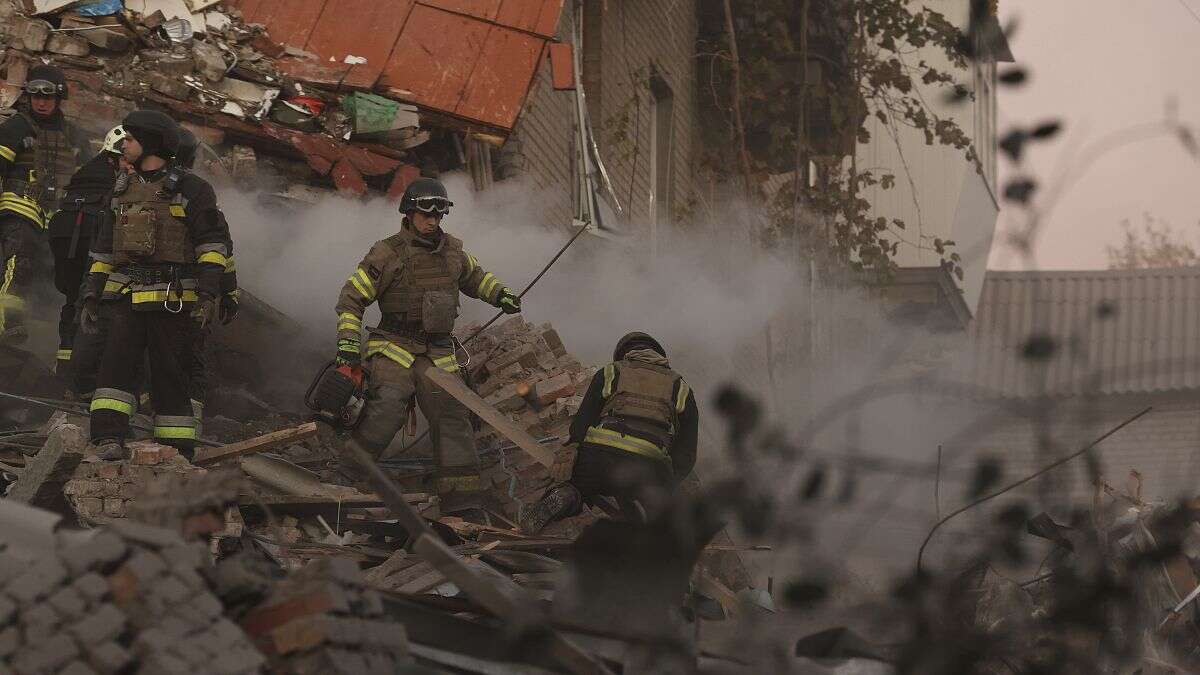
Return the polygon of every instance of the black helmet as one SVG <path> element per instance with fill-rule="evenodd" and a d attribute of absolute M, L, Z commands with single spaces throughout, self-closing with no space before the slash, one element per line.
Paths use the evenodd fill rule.
<path fill-rule="evenodd" d="M 29 95 L 54 96 L 61 99 L 67 98 L 68 89 L 65 76 L 62 70 L 51 65 L 39 64 L 29 69 L 23 91 Z"/>
<path fill-rule="evenodd" d="M 436 179 L 423 177 L 415 180 L 408 186 L 400 202 L 399 211 L 405 215 L 415 210 L 431 215 L 445 216 L 453 204 L 448 198 L 447 192 L 443 184 Z"/>
<path fill-rule="evenodd" d="M 179 127 L 172 118 L 162 112 L 150 110 L 135 110 L 127 115 L 122 122 L 122 127 L 141 144 L 145 155 L 153 155 L 166 159 L 170 159 L 175 156 L 180 142 Z"/>
<path fill-rule="evenodd" d="M 192 169 L 194 166 L 199 145 L 199 139 L 190 131 L 183 127 L 179 127 L 179 137 L 178 148 L 175 154 L 175 163 L 179 166 L 185 169 Z"/>
<path fill-rule="evenodd" d="M 635 349 L 651 349 L 665 358 L 667 357 L 666 351 L 656 339 L 646 333 L 640 332 L 631 332 L 620 338 L 614 350 L 613 357 L 613 361 L 621 361 L 627 353 Z"/>

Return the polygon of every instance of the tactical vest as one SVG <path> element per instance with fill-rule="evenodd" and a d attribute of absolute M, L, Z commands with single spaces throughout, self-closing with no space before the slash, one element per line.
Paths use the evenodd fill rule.
<path fill-rule="evenodd" d="M 601 409 L 601 427 L 619 429 L 624 433 L 631 433 L 653 443 L 668 452 L 677 430 L 678 418 L 675 390 L 680 377 L 670 369 L 638 361 L 626 360 L 613 363 L 616 383 Z"/>
<path fill-rule="evenodd" d="M 59 130 L 37 126 L 31 117 L 25 113 L 21 113 L 29 124 L 38 131 L 32 144 L 25 142 L 17 152 L 9 178 L 5 181 L 4 190 L 36 201 L 47 214 L 57 209 L 61 201 L 64 189 L 78 165 L 78 149 L 73 147 L 67 134 L 65 122 Z"/>
<path fill-rule="evenodd" d="M 168 194 L 163 188 L 164 178 L 148 182 L 134 178 L 113 200 L 115 219 L 113 227 L 113 264 L 118 267 L 127 264 L 187 264 L 195 261 L 195 254 L 184 218 L 184 210 L 181 196 Z"/>
<path fill-rule="evenodd" d="M 386 240 L 397 252 L 401 265 L 399 274 L 377 300 L 384 318 L 381 327 L 398 332 L 422 332 L 430 334 L 449 334 L 453 329 L 459 306 L 459 280 L 464 259 L 461 240 L 444 234 L 442 244 L 433 250 L 412 244 L 408 234 L 401 233 Z"/>

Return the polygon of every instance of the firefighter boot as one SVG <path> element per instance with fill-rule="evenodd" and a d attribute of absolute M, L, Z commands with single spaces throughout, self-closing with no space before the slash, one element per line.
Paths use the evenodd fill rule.
<path fill-rule="evenodd" d="M 519 528 L 523 534 L 533 535 L 538 533 L 552 522 L 577 513 L 582 505 L 582 498 L 578 490 L 572 485 L 568 483 L 550 489 L 540 501 L 524 510 L 520 518 Z"/>
<path fill-rule="evenodd" d="M 113 440 L 108 440 L 95 443 L 96 451 L 96 457 L 101 460 L 112 461 L 129 459 L 130 455 L 129 451 L 120 442 Z"/>

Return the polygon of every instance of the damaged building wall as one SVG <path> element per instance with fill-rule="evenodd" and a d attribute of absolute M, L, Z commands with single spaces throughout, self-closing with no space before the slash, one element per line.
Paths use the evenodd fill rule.
<path fill-rule="evenodd" d="M 972 443 L 974 455 L 996 457 L 1003 460 L 1006 480 L 1016 480 L 1061 457 L 1074 453 L 1140 410 L 1153 405 L 1149 414 L 1103 442 L 1097 449 L 1103 479 L 1113 486 L 1124 489 L 1132 469 L 1142 475 L 1145 499 L 1170 501 L 1183 495 L 1194 496 L 1200 469 L 1194 450 L 1200 446 L 1200 405 L 1194 392 L 1154 395 L 1137 394 L 1093 399 L 1068 398 L 1050 402 L 1044 409 L 1047 418 L 1043 421 L 1029 413 L 997 412 L 998 428 Z M 1089 504 L 1095 494 L 1085 461 L 1076 461 L 1054 472 L 1042 484 L 1055 488 L 1049 493 L 1062 500 L 1057 506 Z M 1041 452 L 1039 437 L 1049 437 L 1050 445 Z"/>
<path fill-rule="evenodd" d="M 583 21 L 582 72 L 576 74 L 589 98 L 589 113 L 595 137 L 618 199 L 637 231 L 648 235 L 654 222 L 686 221 L 697 194 L 693 152 L 697 119 L 694 49 L 697 27 L 695 3 L 664 3 L 651 0 L 625 0 L 617 4 L 586 0 L 579 16 L 574 2 L 565 3 L 557 34 L 559 40 L 572 43 L 576 20 Z M 516 167 L 549 195 L 543 209 L 547 221 L 555 223 L 569 222 L 574 181 L 574 92 L 553 89 L 550 59 L 544 57 L 512 139 Z"/>
<path fill-rule="evenodd" d="M 961 378 L 995 405 L 994 430 L 973 444 L 979 453 L 1000 457 L 1015 477 L 1077 450 L 1138 411 L 1153 405 L 1153 411 L 1099 446 L 1098 453 L 1107 481 L 1123 484 L 1132 468 L 1144 475 L 1147 496 L 1169 498 L 1186 489 L 1193 493 L 1198 467 L 1192 457 L 1200 441 L 1200 405 L 1195 394 L 1200 387 L 1200 355 L 1194 338 L 1199 327 L 1194 299 L 1200 290 L 1200 270 L 1192 267 L 1137 270 L 989 272 L 984 283 L 979 309 L 970 330 L 970 347 Z M 1091 500 L 1092 490 L 1083 462 L 1065 467 L 1053 475 L 1073 478 L 1061 492 L 1076 500 Z M 1047 450 L 1040 450 L 1043 437 L 1052 443 Z"/>

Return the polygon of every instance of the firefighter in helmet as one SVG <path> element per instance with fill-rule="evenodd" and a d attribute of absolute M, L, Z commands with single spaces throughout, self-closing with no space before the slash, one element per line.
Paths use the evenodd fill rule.
<path fill-rule="evenodd" d="M 613 361 L 595 374 L 572 422 L 568 444 L 578 448 L 562 456 L 571 458 L 554 466 L 555 480 L 563 481 L 549 489 L 540 501 L 524 511 L 519 524 L 524 533 L 538 533 L 549 523 L 578 513 L 585 500 L 612 496 L 627 516 L 637 513 L 635 502 L 648 510 L 656 498 L 672 491 L 693 469 L 697 453 L 698 411 L 693 392 L 680 375 L 671 369 L 664 347 L 647 333 L 633 332 L 621 337 L 614 350 Z"/>
<path fill-rule="evenodd" d="M 198 425 L 203 415 L 203 409 L 207 399 L 209 380 L 208 362 L 211 328 L 210 324 L 202 327 L 196 324 L 186 366 L 189 378 L 189 393 L 192 409 Z M 236 267 L 233 256 L 233 243 L 231 238 L 227 238 L 228 255 L 225 270 L 221 276 L 220 293 L 218 304 L 218 318 L 223 326 L 233 321 L 239 310 L 240 291 L 237 280 Z M 183 172 L 193 170 L 201 141 L 191 132 L 181 127 L 179 147 L 171 171 Z M 229 226 L 225 225 L 226 233 Z"/>
<path fill-rule="evenodd" d="M 91 438 L 101 460 L 128 457 L 124 442 L 138 399 L 133 390 L 139 364 L 148 353 L 150 392 L 155 411 L 153 435 L 159 442 L 177 447 L 187 457 L 191 457 L 196 437 L 196 422 L 189 399 L 188 366 L 194 331 L 206 327 L 217 318 L 222 277 L 228 264 L 230 234 L 211 185 L 188 171 L 174 171 L 170 162 L 179 147 L 179 128 L 171 118 L 159 111 L 140 110 L 130 113 L 121 124 L 127 134 L 122 146 L 124 157 L 135 171 L 114 187 L 111 212 L 98 234 L 80 316 L 80 328 L 87 333 L 97 333 L 101 311 L 107 324 L 104 352 L 91 405 Z"/>
<path fill-rule="evenodd" d="M 337 305 L 337 362 L 357 366 L 363 358 L 369 375 L 368 403 L 350 440 L 374 456 L 384 451 L 402 425 L 413 396 L 429 424 L 438 464 L 436 487 L 444 511 L 466 511 L 481 508 L 480 467 L 470 415 L 464 406 L 420 374 L 428 368 L 440 368 L 451 373 L 459 371 L 452 334 L 459 307 L 459 294 L 485 301 L 512 315 L 521 311 L 520 298 L 464 251 L 462 241 L 443 231 L 440 224 L 452 205 L 443 184 L 433 178 L 419 178 L 409 185 L 400 202 L 401 231 L 375 244 L 342 288 Z M 369 329 L 365 350 L 361 342 L 362 320 L 366 307 L 378 301 L 382 315 L 380 325 Z"/>
<path fill-rule="evenodd" d="M 59 345 L 56 358 L 56 373 L 66 378 L 72 362 L 77 335 L 77 304 L 82 284 L 90 265 L 89 253 L 100 222 L 105 218 L 117 174 L 121 170 L 122 146 L 125 135 L 124 129 L 117 125 L 106 134 L 100 152 L 82 165 L 70 178 L 64 189 L 59 208 L 49 220 L 48 231 L 54 263 L 54 279 L 56 288 L 64 297 L 59 324 Z M 91 359 L 98 368 L 99 352 L 94 348 Z"/>
<path fill-rule="evenodd" d="M 3 280 L 0 284 L 0 343 L 21 344 L 28 336 L 25 320 L 35 261 L 39 249 L 38 240 L 49 219 L 59 206 L 63 189 L 78 166 L 81 150 L 85 144 L 77 129 L 66 121 L 61 106 L 68 92 L 65 76 L 57 67 L 38 64 L 29 70 L 16 113 L 0 125 L 0 260 L 3 264 Z"/>

